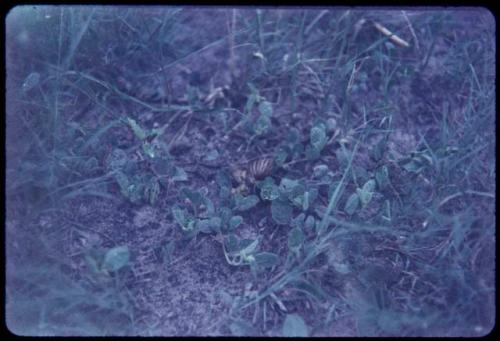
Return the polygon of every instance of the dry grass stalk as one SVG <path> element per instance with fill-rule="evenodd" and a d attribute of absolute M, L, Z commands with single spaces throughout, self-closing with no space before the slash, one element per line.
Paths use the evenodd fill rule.
<path fill-rule="evenodd" d="M 390 39 L 391 41 L 392 42 L 398 46 L 403 47 L 408 47 L 411 45 L 410 44 L 393 33 L 385 27 L 377 22 L 373 22 L 374 27 L 381 33 Z"/>

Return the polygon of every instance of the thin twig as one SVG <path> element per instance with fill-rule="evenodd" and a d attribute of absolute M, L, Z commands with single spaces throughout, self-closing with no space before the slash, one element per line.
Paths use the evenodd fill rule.
<path fill-rule="evenodd" d="M 406 47 L 406 48 L 410 46 L 410 44 L 396 35 L 378 22 L 373 22 L 374 27 L 381 33 L 387 37 L 389 38 L 389 40 L 398 46 L 402 47 Z"/>

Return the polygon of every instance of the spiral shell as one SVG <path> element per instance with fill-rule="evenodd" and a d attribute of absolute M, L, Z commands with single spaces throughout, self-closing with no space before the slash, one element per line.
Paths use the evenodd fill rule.
<path fill-rule="evenodd" d="M 272 173 L 274 162 L 273 158 L 261 158 L 248 163 L 242 168 L 232 167 L 232 174 L 235 180 L 240 184 L 254 184 L 256 180 L 261 180 L 268 176 Z"/>
<path fill-rule="evenodd" d="M 272 173 L 274 163 L 272 158 L 261 158 L 250 163 L 248 168 L 248 172 L 250 177 L 250 180 L 253 182 L 252 180 L 261 180 L 268 176 Z"/>

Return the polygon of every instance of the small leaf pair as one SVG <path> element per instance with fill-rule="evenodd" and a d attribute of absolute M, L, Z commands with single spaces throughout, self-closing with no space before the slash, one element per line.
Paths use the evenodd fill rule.
<path fill-rule="evenodd" d="M 371 201 L 373 196 L 376 183 L 374 179 L 370 179 L 364 184 L 362 188 L 356 189 L 356 192 L 352 193 L 350 197 L 348 198 L 344 207 L 344 211 L 349 215 L 353 215 L 358 208 L 360 204 L 364 207 Z"/>

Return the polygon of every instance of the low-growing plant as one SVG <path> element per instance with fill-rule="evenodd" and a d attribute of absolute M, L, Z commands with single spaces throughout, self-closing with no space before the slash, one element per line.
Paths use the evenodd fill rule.
<path fill-rule="evenodd" d="M 324 9 L 314 10 L 155 8 L 113 9 L 36 6 L 11 10 L 7 22 L 7 213 L 8 217 L 7 308 L 9 328 L 22 335 L 112 335 L 219 334 L 305 337 L 340 333 L 361 336 L 476 336 L 486 334 L 494 323 L 494 283 L 491 251 L 494 247 L 494 138 L 494 22 L 486 11 L 372 11 Z M 147 263 L 147 272 L 136 270 Z"/>

